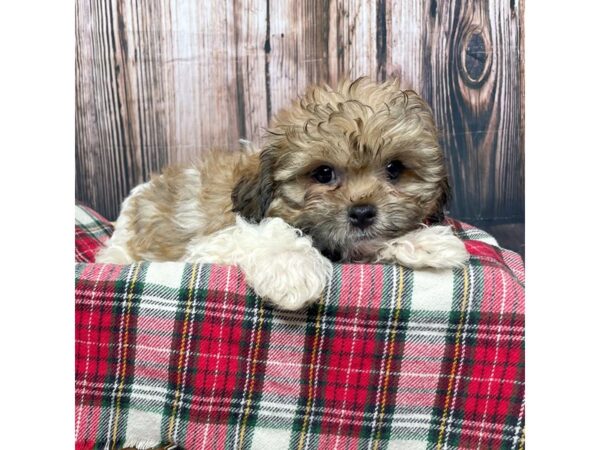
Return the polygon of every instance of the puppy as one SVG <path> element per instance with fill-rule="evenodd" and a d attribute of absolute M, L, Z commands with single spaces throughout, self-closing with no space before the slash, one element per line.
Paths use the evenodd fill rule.
<path fill-rule="evenodd" d="M 343 81 L 334 89 L 327 86 L 313 87 L 289 108 L 278 113 L 274 119 L 260 151 L 245 140 L 236 152 L 209 151 L 194 165 L 167 168 L 162 174 L 133 189 L 123 205 L 112 237 L 96 258 L 97 262 L 126 264 L 138 261 L 180 261 L 231 264 L 238 265 L 257 294 L 284 309 L 299 309 L 320 296 L 332 272 L 331 261 L 393 263 L 412 268 L 451 268 L 461 266 L 468 257 L 463 244 L 447 226 L 434 225 L 443 219 L 443 208 L 449 194 L 448 177 L 432 114 L 428 106 L 414 91 L 401 91 L 397 79 L 378 84 L 365 77 L 352 82 Z"/>

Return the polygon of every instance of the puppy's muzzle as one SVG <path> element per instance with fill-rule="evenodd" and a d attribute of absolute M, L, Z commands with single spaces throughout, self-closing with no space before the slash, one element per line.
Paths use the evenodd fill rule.
<path fill-rule="evenodd" d="M 376 218 L 377 214 L 377 210 L 374 205 L 368 204 L 362 204 L 360 205 L 354 205 L 349 208 L 348 213 L 349 222 L 354 226 L 363 230 L 373 224 Z"/>

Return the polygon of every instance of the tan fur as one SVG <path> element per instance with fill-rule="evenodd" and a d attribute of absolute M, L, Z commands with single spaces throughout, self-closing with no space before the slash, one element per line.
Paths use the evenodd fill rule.
<path fill-rule="evenodd" d="M 235 215 L 232 209 L 231 192 L 242 176 L 247 173 L 254 174 L 258 168 L 258 154 L 251 154 L 245 151 L 228 152 L 216 149 L 205 154 L 202 160 L 189 166 L 174 166 L 166 168 L 160 176 L 153 176 L 147 188 L 131 198 L 131 208 L 122 212 L 129 220 L 131 236 L 128 245 L 128 250 L 134 260 L 175 261 L 182 259 L 192 238 L 198 235 L 206 235 L 231 225 L 235 222 Z M 181 212 L 184 204 L 187 212 Z"/>
<path fill-rule="evenodd" d="M 431 110 L 415 92 L 401 90 L 396 79 L 380 84 L 364 78 L 351 82 L 343 81 L 334 89 L 327 86 L 312 86 L 304 96 L 274 118 L 262 150 L 242 149 L 233 152 L 211 151 L 193 166 L 168 168 L 129 198 L 122 210 L 121 239 L 126 241 L 126 252 L 132 260 L 182 260 L 193 238 L 209 235 L 235 223 L 235 212 L 256 223 L 265 217 L 278 217 L 312 237 L 314 246 L 325 254 L 338 254 L 342 261 L 374 261 L 386 242 L 414 230 L 429 216 L 441 211 L 448 187 L 446 171 Z M 354 229 L 348 222 L 348 207 L 361 203 L 372 203 L 378 210 L 376 222 L 365 230 Z M 311 178 L 311 172 L 321 164 L 332 165 L 339 174 L 339 182 L 332 185 L 319 184 Z M 386 178 L 385 166 L 391 160 L 400 160 L 407 168 L 395 183 Z"/>
<path fill-rule="evenodd" d="M 413 230 L 429 216 L 441 212 L 448 188 L 446 171 L 431 111 L 425 102 L 414 92 L 400 90 L 398 81 L 394 80 L 381 84 L 363 78 L 351 83 L 345 80 L 335 89 L 325 86 L 311 88 L 306 95 L 276 117 L 270 129 L 264 152 L 276 162 L 271 169 L 273 181 L 273 201 L 266 215 L 280 217 L 311 235 L 317 247 L 329 253 L 339 253 L 344 261 L 362 260 L 371 262 L 385 241 Z M 353 230 L 347 219 L 347 211 L 350 205 L 369 202 L 377 207 L 379 220 L 365 231 Z M 333 186 L 325 186 L 314 182 L 310 176 L 312 170 L 323 163 L 335 167 L 341 176 L 340 182 Z M 384 171 L 385 163 L 397 159 L 408 168 L 396 182 L 387 181 Z"/>

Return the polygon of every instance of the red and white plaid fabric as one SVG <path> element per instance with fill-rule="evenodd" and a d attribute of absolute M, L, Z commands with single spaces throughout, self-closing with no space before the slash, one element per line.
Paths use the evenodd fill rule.
<path fill-rule="evenodd" d="M 112 223 L 90 208 L 82 205 L 76 205 L 75 212 L 75 260 L 78 262 L 94 262 L 96 254 L 102 245 L 111 236 L 113 229 Z"/>
<path fill-rule="evenodd" d="M 518 254 L 499 248 L 493 238 L 480 230 L 454 220 L 450 222 L 473 256 L 465 269 L 414 271 L 392 265 L 335 264 L 333 277 L 320 302 L 301 312 L 276 311 L 255 297 L 237 267 L 179 263 L 142 263 L 124 266 L 78 262 L 76 268 L 76 449 L 110 448 L 133 445 L 145 449 L 161 443 L 173 443 L 184 449 L 224 448 L 265 449 L 519 449 L 524 447 L 524 313 L 523 264 Z M 99 230 L 110 231 L 110 226 L 92 211 L 79 209 L 76 217 L 80 230 L 94 229 L 93 239 L 104 240 Z M 88 235 L 77 256 L 92 261 Z"/>

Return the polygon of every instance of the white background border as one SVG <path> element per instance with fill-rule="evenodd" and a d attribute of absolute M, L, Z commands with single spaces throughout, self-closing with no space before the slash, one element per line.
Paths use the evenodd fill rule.
<path fill-rule="evenodd" d="M 526 442 L 529 449 L 585 449 L 597 445 L 599 390 L 600 283 L 598 220 L 600 188 L 600 116 L 598 112 L 600 75 L 598 68 L 600 4 L 593 2 L 556 2 L 528 0 L 525 8 L 526 130 L 527 383 Z M 74 2 L 31 1 L 2 3 L 0 14 L 0 151 L 2 160 L 0 168 L 2 264 L 0 291 L 2 326 L 1 354 L 5 442 L 16 448 L 73 448 L 73 334 L 74 81 Z"/>
<path fill-rule="evenodd" d="M 67 1 L 2 2 L 0 9 L 0 234 L 1 249 L 0 304 L 2 413 L 1 423 L 3 446 L 10 448 L 40 448 L 71 449 L 74 442 L 74 286 L 73 273 L 74 237 L 74 45 L 74 2 Z"/>

